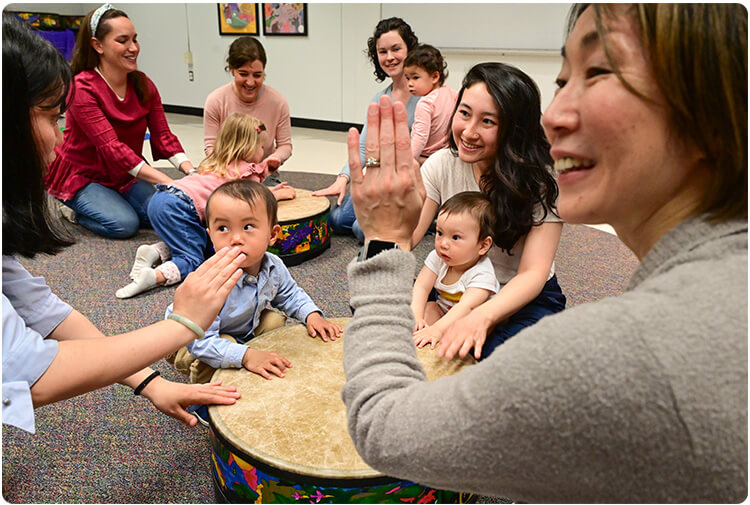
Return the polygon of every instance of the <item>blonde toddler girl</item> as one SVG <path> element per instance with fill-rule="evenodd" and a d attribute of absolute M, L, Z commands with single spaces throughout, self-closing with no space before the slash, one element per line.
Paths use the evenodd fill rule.
<path fill-rule="evenodd" d="M 118 298 L 128 298 L 161 285 L 177 284 L 204 261 L 208 242 L 205 226 L 205 206 L 210 194 L 223 183 L 237 179 L 246 179 L 262 182 L 268 173 L 268 166 L 262 161 L 264 153 L 262 138 L 266 129 L 261 121 L 247 114 L 233 113 L 223 124 L 217 138 L 214 150 L 199 166 L 195 172 L 168 185 L 157 184 L 157 190 L 148 207 L 148 214 L 150 221 L 162 240 L 154 244 L 144 244 L 139 247 L 130 273 L 131 283 L 115 292 Z M 271 189 L 277 200 L 294 198 L 295 190 L 284 182 Z"/>

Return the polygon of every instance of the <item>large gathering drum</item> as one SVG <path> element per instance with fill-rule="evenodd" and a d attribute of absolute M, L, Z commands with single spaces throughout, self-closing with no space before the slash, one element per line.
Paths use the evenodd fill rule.
<path fill-rule="evenodd" d="M 278 202 L 278 220 L 281 227 L 281 232 L 275 244 L 269 247 L 268 251 L 279 256 L 287 266 L 293 266 L 318 256 L 330 246 L 329 220 L 330 201 L 325 197 L 313 197 L 311 191 L 296 188 L 296 197 L 291 200 L 283 200 Z"/>
<path fill-rule="evenodd" d="M 250 341 L 251 348 L 279 353 L 291 361 L 292 367 L 287 369 L 284 378 L 275 377 L 269 380 L 243 369 L 224 369 L 216 371 L 212 380 L 237 387 L 242 396 L 235 405 L 209 407 L 211 453 L 216 501 L 227 503 L 459 503 L 473 501 L 473 495 L 433 489 L 418 484 L 389 477 L 370 468 L 359 456 L 348 433 L 345 409 L 340 393 L 345 381 L 343 367 L 343 338 L 328 342 L 309 337 L 305 325 L 297 324 L 266 333 Z M 428 347 L 417 351 L 429 380 L 453 374 L 474 362 L 473 358 L 444 360 Z M 349 318 L 332 320 L 343 327 Z"/>

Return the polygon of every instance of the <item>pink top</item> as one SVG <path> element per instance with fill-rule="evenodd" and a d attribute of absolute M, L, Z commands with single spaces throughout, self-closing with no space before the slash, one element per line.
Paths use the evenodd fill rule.
<path fill-rule="evenodd" d="M 451 119 L 457 98 L 457 92 L 445 85 L 420 98 L 416 108 L 411 133 L 411 142 L 412 152 L 415 158 L 426 157 L 448 146 L 448 138 Z"/>
<path fill-rule="evenodd" d="M 150 143 L 154 160 L 167 159 L 184 150 L 177 138 L 169 129 L 158 91 L 152 81 L 146 78 L 150 98 L 143 105 L 139 102 L 132 84 L 128 83 L 125 99 L 121 101 L 100 75 L 94 70 L 82 71 L 74 77 L 71 89 L 72 101 L 66 112 L 66 127 L 63 133 L 64 139 L 62 146 L 56 148 L 56 158 L 50 165 L 45 183 L 51 195 L 63 200 L 71 200 L 80 189 L 90 182 L 95 182 L 122 193 L 137 181 L 129 172 L 143 161 L 142 151 L 147 126 L 150 133 Z"/>
<path fill-rule="evenodd" d="M 263 122 L 267 130 L 264 146 L 264 159 L 273 158 L 282 164 L 292 155 L 291 126 L 289 107 L 283 95 L 268 85 L 264 84 L 256 101 L 250 104 L 243 102 L 237 97 L 232 88 L 233 83 L 231 82 L 218 88 L 209 94 L 204 105 L 204 149 L 207 156 L 212 152 L 221 125 L 228 116 L 236 112 L 249 114 Z"/>
<path fill-rule="evenodd" d="M 245 161 L 241 161 L 229 166 L 229 173 L 234 174 L 239 173 L 239 177 L 224 178 L 212 173 L 199 173 L 186 176 L 178 180 L 174 180 L 171 186 L 180 189 L 188 195 L 192 200 L 201 221 L 205 222 L 205 209 L 208 198 L 215 189 L 225 183 L 238 178 L 253 180 L 257 182 L 262 182 L 268 173 L 268 168 L 265 162 L 255 163 L 249 163 Z"/>

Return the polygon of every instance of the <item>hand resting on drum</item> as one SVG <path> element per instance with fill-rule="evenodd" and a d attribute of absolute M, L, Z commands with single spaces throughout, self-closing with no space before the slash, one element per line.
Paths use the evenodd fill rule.
<path fill-rule="evenodd" d="M 294 199 L 296 196 L 296 190 L 286 182 L 283 182 L 279 184 L 270 188 L 275 197 L 277 201 L 288 200 Z"/>
<path fill-rule="evenodd" d="M 343 328 L 338 325 L 327 320 L 318 312 L 313 312 L 307 317 L 306 324 L 309 336 L 314 337 L 318 335 L 326 343 L 329 339 L 334 340 L 340 336 L 343 332 Z"/>
<path fill-rule="evenodd" d="M 272 378 L 269 371 L 279 377 L 285 377 L 284 370 L 292 366 L 291 362 L 284 357 L 274 352 L 261 351 L 249 348 L 245 352 L 242 362 L 242 366 L 249 371 L 257 374 L 269 380 Z"/>

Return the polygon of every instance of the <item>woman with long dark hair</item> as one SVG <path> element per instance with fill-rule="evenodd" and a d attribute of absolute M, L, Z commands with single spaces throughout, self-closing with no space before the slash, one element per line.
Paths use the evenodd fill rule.
<path fill-rule="evenodd" d="M 4 422 L 34 433 L 34 408 L 78 395 L 117 382 L 133 387 L 135 394 L 146 396 L 159 410 L 190 425 L 198 421 L 184 410 L 189 405 L 199 403 L 233 403 L 238 396 L 235 388 L 220 385 L 192 386 L 168 381 L 158 377 L 159 373 L 145 367 L 196 338 L 210 325 L 242 272 L 237 267 L 242 259 L 237 250 L 222 251 L 189 276 L 175 294 L 176 318 L 124 334 L 106 338 L 86 317 L 56 296 L 41 277 L 32 277 L 15 256 L 33 257 L 39 253 L 52 255 L 72 243 L 48 211 L 43 178 L 63 138 L 56 122 L 67 105 L 66 98 L 78 91 L 71 88 L 70 67 L 53 46 L 33 32 L 29 26 L 9 15 L 3 15 L 3 148 L 2 299 L 2 418 Z"/>
<path fill-rule="evenodd" d="M 75 221 L 97 234 L 109 238 L 129 238 L 140 228 L 149 226 L 147 208 L 156 183 L 168 184 L 172 179 L 145 161 L 142 152 L 147 127 L 154 160 L 167 159 L 182 172 L 187 173 L 194 169 L 177 138 L 169 129 L 157 88 L 145 74 L 138 70 L 137 59 L 140 49 L 134 25 L 123 11 L 105 4 L 84 16 L 77 39 L 71 64 L 76 88 L 66 115 L 66 126 L 63 145 L 57 149 L 57 158 L 51 165 L 45 181 L 50 194 L 72 209 Z"/>
<path fill-rule="evenodd" d="M 420 242 L 441 204 L 455 194 L 465 191 L 483 191 L 492 202 L 496 215 L 496 227 L 493 233 L 494 244 L 488 254 L 502 289 L 495 296 L 452 325 L 442 337 L 440 353 L 446 356 L 465 355 L 473 349 L 477 359 L 487 356 L 499 345 L 543 317 L 564 309 L 565 301 L 554 272 L 554 258 L 561 234 L 562 224 L 554 209 L 558 191 L 551 169 L 552 165 L 548 143 L 540 123 L 541 108 L 538 88 L 530 77 L 515 67 L 500 63 L 484 63 L 473 66 L 464 78 L 451 124 L 450 147 L 436 153 L 425 161 L 421 169 L 427 195 L 420 219 L 412 239 L 413 246 Z"/>

